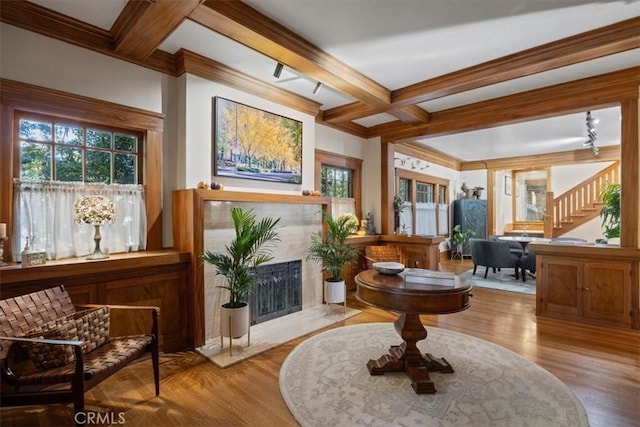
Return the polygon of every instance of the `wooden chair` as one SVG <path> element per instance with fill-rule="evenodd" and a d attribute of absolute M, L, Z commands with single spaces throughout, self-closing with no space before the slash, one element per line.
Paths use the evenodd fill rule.
<path fill-rule="evenodd" d="M 83 354 L 83 341 L 29 338 L 20 338 L 19 336 L 49 322 L 76 313 L 76 309 L 63 286 L 58 286 L 29 294 L 6 299 L 0 301 L 0 371 L 2 383 L 2 392 L 0 396 L 0 407 L 60 403 L 74 403 L 74 415 L 84 411 L 84 393 L 128 364 L 148 352 L 151 354 L 156 396 L 159 392 L 158 307 L 109 305 L 109 310 L 145 310 L 150 312 L 152 329 L 149 334 L 117 337 L 109 337 L 108 341 L 90 352 Z M 39 343 L 49 346 L 71 345 L 75 356 L 75 361 L 65 365 L 44 370 L 19 372 L 19 365 L 27 362 L 20 346 L 15 343 Z M 103 305 L 85 305 L 77 307 L 90 308 L 105 307 Z"/>
<path fill-rule="evenodd" d="M 367 260 L 367 269 L 372 269 L 373 268 L 372 264 L 376 262 L 400 262 L 401 258 L 400 253 L 397 247 L 392 245 L 382 245 L 378 246 L 365 246 L 365 257 Z"/>

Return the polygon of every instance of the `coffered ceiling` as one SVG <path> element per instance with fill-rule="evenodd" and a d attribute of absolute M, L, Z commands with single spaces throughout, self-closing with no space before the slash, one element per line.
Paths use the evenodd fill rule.
<path fill-rule="evenodd" d="M 483 160 L 580 149 L 586 137 L 585 111 L 573 111 L 567 115 L 528 122 L 453 133 L 435 125 L 452 110 L 492 99 L 621 70 L 629 70 L 633 76 L 640 75 L 640 47 L 640 1 L 529 0 L 299 0 L 252 0 L 238 1 L 184 0 L 127 1 L 123 0 L 36 0 L 3 2 L 0 14 L 2 21 L 171 74 L 187 71 L 226 82 L 316 115 L 317 121 L 366 138 L 379 136 L 384 140 L 395 140 L 436 151 L 461 161 Z M 620 119 L 617 107 L 599 108 L 592 113 L 598 119 L 599 146 L 619 144 Z M 285 64 L 280 78 L 272 76 L 277 62 Z M 317 95 L 312 93 L 318 82 L 323 83 Z"/>

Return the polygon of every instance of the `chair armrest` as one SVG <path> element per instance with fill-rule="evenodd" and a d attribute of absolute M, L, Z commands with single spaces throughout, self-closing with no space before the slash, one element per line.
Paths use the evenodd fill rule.
<path fill-rule="evenodd" d="M 45 339 L 33 338 L 11 337 L 0 337 L 0 340 L 12 341 L 27 342 L 46 344 L 55 345 L 67 345 L 81 347 L 84 341 L 68 340 Z"/>
<path fill-rule="evenodd" d="M 73 304 L 77 307 L 86 308 L 100 308 L 106 306 L 112 309 L 129 309 L 134 310 L 138 309 L 145 310 L 154 310 L 159 313 L 160 308 L 156 306 L 149 306 L 127 305 L 121 305 L 99 304 Z"/>

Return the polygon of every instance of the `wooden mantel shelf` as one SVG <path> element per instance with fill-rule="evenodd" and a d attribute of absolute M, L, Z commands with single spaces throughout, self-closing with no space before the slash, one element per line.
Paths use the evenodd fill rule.
<path fill-rule="evenodd" d="M 202 200 L 222 201 L 245 202 L 279 203 L 298 204 L 307 204 L 314 203 L 328 205 L 330 204 L 330 198 L 319 196 L 309 196 L 285 194 L 247 192 L 243 192 L 220 190 L 194 189 L 189 190 L 178 190 L 181 192 L 186 192 L 193 191 L 198 198 Z"/>

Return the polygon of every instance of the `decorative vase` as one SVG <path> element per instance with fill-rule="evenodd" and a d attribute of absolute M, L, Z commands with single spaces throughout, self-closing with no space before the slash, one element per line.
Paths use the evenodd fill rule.
<path fill-rule="evenodd" d="M 225 307 L 226 304 L 221 305 L 220 329 L 221 337 L 226 337 L 239 338 L 245 335 L 249 332 L 250 324 L 250 312 L 248 303 L 244 303 L 244 306 L 240 307 Z"/>
<path fill-rule="evenodd" d="M 100 225 L 94 225 L 95 229 L 94 239 L 95 245 L 94 252 L 85 259 L 87 259 L 91 260 L 102 259 L 108 258 L 108 255 L 104 254 L 101 250 L 100 245 L 101 238 L 100 229 Z"/>
<path fill-rule="evenodd" d="M 346 297 L 345 284 L 344 280 L 338 281 L 331 281 L 325 280 L 325 302 L 328 304 L 344 303 Z"/>

